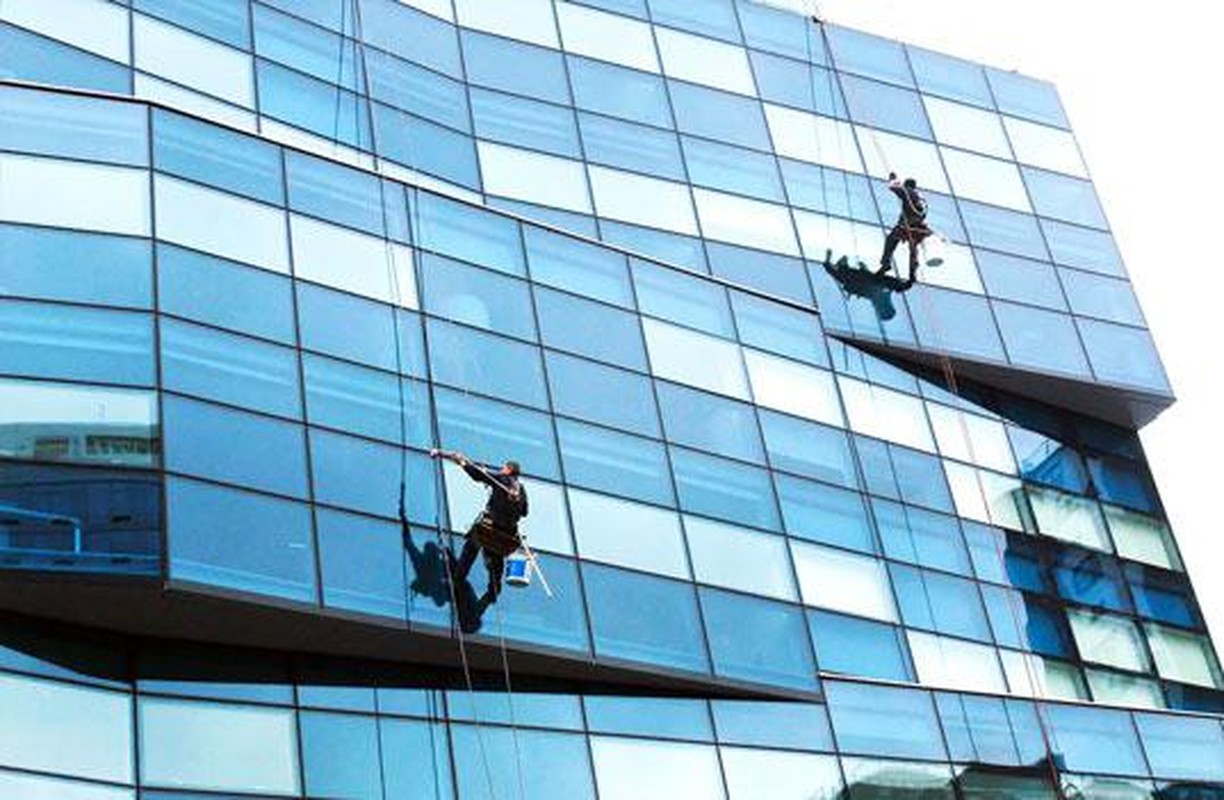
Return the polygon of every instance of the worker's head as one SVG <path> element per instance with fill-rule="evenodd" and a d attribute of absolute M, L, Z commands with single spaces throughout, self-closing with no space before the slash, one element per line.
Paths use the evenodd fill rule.
<path fill-rule="evenodd" d="M 916 179 L 912 178 L 906 178 L 903 183 L 903 186 L 908 189 L 917 189 Z"/>
<path fill-rule="evenodd" d="M 501 472 L 505 474 L 517 477 L 520 473 L 520 466 L 518 462 L 513 460 L 509 460 L 504 463 Z"/>

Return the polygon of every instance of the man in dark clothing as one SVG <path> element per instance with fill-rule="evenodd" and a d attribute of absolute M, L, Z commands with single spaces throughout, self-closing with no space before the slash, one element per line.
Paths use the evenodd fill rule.
<path fill-rule="evenodd" d="M 933 231 L 926 225 L 927 203 L 917 191 L 916 181 L 912 178 L 907 178 L 902 182 L 898 180 L 896 174 L 890 172 L 888 186 L 901 202 L 900 214 L 896 223 L 887 236 L 877 273 L 882 275 L 892 268 L 894 251 L 902 240 L 907 241 L 909 253 L 909 284 L 916 280 L 919 265 L 918 252 L 919 244 Z"/>
<path fill-rule="evenodd" d="M 495 602 L 500 592 L 506 556 L 516 551 L 522 542 L 517 529 L 519 520 L 529 514 L 526 490 L 519 481 L 520 466 L 516 461 L 506 461 L 500 469 L 485 466 L 471 461 L 463 454 L 433 450 L 430 455 L 447 459 L 460 466 L 471 479 L 488 486 L 490 492 L 485 508 L 470 528 L 460 556 L 453 570 L 452 582 L 465 581 L 478 553 L 483 553 L 484 561 L 489 577 L 489 584 L 479 603 L 480 610 Z"/>

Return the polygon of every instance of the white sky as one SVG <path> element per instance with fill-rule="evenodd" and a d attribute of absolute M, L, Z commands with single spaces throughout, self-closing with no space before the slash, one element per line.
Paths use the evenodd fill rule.
<path fill-rule="evenodd" d="M 1224 383 L 1219 368 L 1224 337 L 1224 319 L 1216 306 L 1224 271 L 1216 257 L 1218 235 L 1224 231 L 1224 202 L 1215 202 L 1224 184 L 1224 164 L 1220 152 L 1221 45 L 1218 32 L 1224 8 L 1203 0 L 1171 0 L 1151 5 L 1101 0 L 820 0 L 825 21 L 875 33 L 995 66 L 1050 80 L 1056 83 L 1179 401 L 1140 434 L 1218 651 L 1224 650 L 1224 533 L 1216 529 L 1214 500 L 1224 495 L 1218 454 L 1224 453 Z"/>

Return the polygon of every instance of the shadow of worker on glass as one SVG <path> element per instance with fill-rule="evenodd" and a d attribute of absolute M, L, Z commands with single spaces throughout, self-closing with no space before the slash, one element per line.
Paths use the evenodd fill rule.
<path fill-rule="evenodd" d="M 893 293 L 904 293 L 914 286 L 913 273 L 905 280 L 892 275 L 879 273 L 860 260 L 852 266 L 848 256 L 843 256 L 834 263 L 832 250 L 826 250 L 824 269 L 838 284 L 846 297 L 859 297 L 868 300 L 872 305 L 878 318 L 882 321 L 889 321 L 898 314 L 892 298 Z"/>
<path fill-rule="evenodd" d="M 467 575 L 452 575 L 451 566 L 456 560 L 452 551 L 438 542 L 430 540 L 419 546 L 414 538 L 406 517 L 401 510 L 401 522 L 403 546 L 410 560 L 413 577 L 409 589 L 412 595 L 427 598 L 437 607 L 441 608 L 454 601 L 454 611 L 460 630 L 467 635 L 480 631 L 484 613 L 491 604 L 491 600 L 478 596 L 474 587 Z"/>

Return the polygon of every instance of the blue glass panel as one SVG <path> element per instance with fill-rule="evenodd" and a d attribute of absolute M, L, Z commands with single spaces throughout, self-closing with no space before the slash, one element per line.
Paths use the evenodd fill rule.
<path fill-rule="evenodd" d="M 577 731 L 584 730 L 581 705 L 582 697 L 576 694 L 558 694 L 535 692 L 522 692 L 512 695 L 499 687 L 491 690 L 470 692 L 459 689 L 446 692 L 447 714 L 450 720 L 473 721 L 505 725 L 514 724 Z"/>
<path fill-rule="evenodd" d="M 390 307 L 338 292 L 302 283 L 297 283 L 297 298 L 302 347 L 393 371 L 396 365 L 394 316 Z"/>
<path fill-rule="evenodd" d="M 167 395 L 163 401 L 163 420 L 166 443 L 166 465 L 168 469 L 297 497 L 306 496 L 306 474 L 304 439 L 300 425 Z"/>
<path fill-rule="evenodd" d="M 372 717 L 344 714 L 302 711 L 298 715 L 299 731 L 306 792 L 314 796 L 369 798 L 381 797 L 381 787 L 378 739 L 378 720 Z"/>
<path fill-rule="evenodd" d="M 377 49 L 369 48 L 364 53 L 370 80 L 370 90 L 376 102 L 396 107 L 412 114 L 466 133 L 470 133 L 471 123 L 468 99 L 462 83 L 430 70 L 418 66 Z M 420 46 L 429 44 L 421 41 Z"/>
<path fill-rule="evenodd" d="M 895 500 L 900 500 L 901 496 L 891 458 L 889 445 L 882 441 L 862 436 L 853 436 L 863 473 L 865 486 L 870 493 Z"/>
<path fill-rule="evenodd" d="M 746 42 L 749 46 L 822 64 L 827 63 L 824 41 L 819 28 L 805 18 L 790 12 L 754 4 L 740 3 L 737 8 Z"/>
<path fill-rule="evenodd" d="M 1121 572 L 1117 563 L 1113 558 L 1097 553 L 1067 549 L 1059 552 L 1054 559 L 1052 570 L 1055 585 L 1059 594 L 1066 599 L 1087 605 L 1104 607 L 1123 612 L 1130 612 L 1131 606 L 1123 586 Z"/>
<path fill-rule="evenodd" d="M 592 239 L 597 238 L 598 234 L 595 218 L 591 214 L 571 212 L 536 204 L 494 196 L 489 196 L 487 200 L 488 207 L 505 211 L 525 219 L 537 221 L 555 228 Z"/>
<path fill-rule="evenodd" d="M 1168 573 L 1133 563 L 1127 563 L 1123 567 L 1137 611 L 1144 616 L 1187 627 L 1201 627 L 1203 623 L 1200 612 L 1191 596 L 1190 587 L 1185 577 L 1177 573 Z"/>
<path fill-rule="evenodd" d="M 775 160 L 773 156 L 685 136 L 683 140 L 684 152 L 690 180 L 693 184 L 769 200 L 781 202 L 785 200 Z"/>
<path fill-rule="evenodd" d="M 502 800 L 513 787 L 521 787 L 521 796 L 551 800 L 594 800 L 595 792 L 586 739 L 580 734 L 538 730 L 520 730 L 454 724 L 451 728 L 458 795 L 466 800 Z M 490 783 L 486 767 L 499 779 Z M 547 765 L 546 769 L 530 769 L 530 765 Z"/>
<path fill-rule="evenodd" d="M 924 691 L 826 681 L 825 689 L 834 730 L 841 752 L 941 760 L 946 757 L 931 697 Z M 890 724 L 881 725 L 880 711 L 883 707 L 889 710 Z"/>
<path fill-rule="evenodd" d="M 634 17 L 645 19 L 649 18 L 646 4 L 647 0 L 583 0 L 583 4 Z"/>
<path fill-rule="evenodd" d="M 475 84 L 562 104 L 569 104 L 569 92 L 563 56 L 557 51 L 468 30 L 461 30 L 460 34 L 468 80 Z"/>
<path fill-rule="evenodd" d="M 974 245 L 1013 253 L 1035 259 L 1044 259 L 1048 257 L 1036 219 L 1030 215 L 977 203 L 963 199 L 957 200 L 964 221 L 968 239 Z"/>
<path fill-rule="evenodd" d="M 936 693 L 935 700 L 951 756 L 954 761 L 1019 766 L 1023 763 L 1019 758 L 1006 702 L 1001 698 L 941 693 Z"/>
<path fill-rule="evenodd" d="M 903 619 L 907 625 L 973 639 L 990 641 L 990 630 L 976 585 L 973 581 L 933 572 L 890 563 L 889 571 Z"/>
<path fill-rule="evenodd" d="M 536 286 L 535 295 L 542 340 L 545 345 L 625 367 L 640 370 L 646 370 L 646 354 L 639 321 L 635 315 L 615 308 Z"/>
<path fill-rule="evenodd" d="M 152 285 L 151 250 L 147 240 L 73 231 L 0 224 L 0 291 L 12 296 L 146 308 L 151 306 Z"/>
<path fill-rule="evenodd" d="M 913 673 L 900 629 L 888 624 L 821 611 L 808 611 L 808 619 L 819 665 L 822 671 L 889 680 L 913 681 Z"/>
<path fill-rule="evenodd" d="M 26 81 L 127 95 L 131 89 L 131 73 L 127 67 L 13 26 L 0 22 L 0 78 Z"/>
<path fill-rule="evenodd" d="M 329 0 L 259 0 L 264 5 L 275 7 L 299 17 L 312 21 L 318 25 L 335 31 L 350 30 L 353 20 L 352 8 L 347 5 L 339 5 Z"/>
<path fill-rule="evenodd" d="M 370 150 L 372 142 L 369 120 L 363 99 L 346 90 L 338 90 L 334 84 L 312 78 L 264 60 L 257 60 L 256 72 L 261 114 L 356 148 Z"/>
<path fill-rule="evenodd" d="M 694 741 L 714 741 L 714 734 L 706 701 L 691 698 L 639 697 L 589 694 L 583 696 L 588 730 L 594 733 L 608 733 L 632 736 L 646 736 Z"/>
<path fill-rule="evenodd" d="M 770 151 L 770 138 L 760 103 L 756 100 L 738 96 L 717 90 L 669 80 L 668 85 L 679 129 L 683 132 L 766 151 Z"/>
<path fill-rule="evenodd" d="M 141 105 L 6 86 L 0 93 L 0 114 L 6 121 L 0 132 L 0 149 L 26 153 L 64 156 L 111 163 L 143 166 L 148 164 L 147 112 Z"/>
<path fill-rule="evenodd" d="M 822 334 L 817 316 L 741 292 L 733 290 L 730 294 L 740 341 L 748 345 L 821 366 L 828 366 L 828 356 L 822 344 Z M 716 265 L 715 274 L 720 271 Z"/>
<path fill-rule="evenodd" d="M 548 400 L 539 348 L 465 327 L 431 319 L 426 323 L 433 379 L 453 387 L 543 409 L 547 408 Z"/>
<path fill-rule="evenodd" d="M 776 297 L 809 306 L 814 305 L 804 266 L 800 259 L 709 241 L 707 247 L 712 273 L 719 278 Z M 782 328 L 795 319 L 804 316 L 794 310 L 762 300 L 760 304 L 773 307 L 782 318 L 777 327 Z M 816 335 L 800 350 L 806 354 L 794 356 L 805 360 L 812 360 L 811 352 L 824 353 L 820 337 Z M 816 325 L 815 317 L 810 317 L 807 326 Z M 757 327 L 757 335 L 761 336 L 761 328 Z M 741 340 L 745 332 L 741 329 Z"/>
<path fill-rule="evenodd" d="M 659 405 L 667 438 L 672 442 L 734 458 L 760 463 L 764 463 L 764 454 L 753 406 L 725 398 L 662 381 L 656 381 Z"/>
<path fill-rule="evenodd" d="M 1006 113 L 1065 128 L 1068 124 L 1055 88 L 1052 84 L 1013 71 L 1007 72 L 987 67 L 986 74 L 1000 111 Z"/>
<path fill-rule="evenodd" d="M 993 110 L 995 105 L 982 66 L 944 54 L 909 46 L 907 49 L 911 66 L 916 77 L 919 89 L 925 93 L 946 97 Z"/>
<path fill-rule="evenodd" d="M 163 388 L 291 418 L 301 418 L 301 400 L 296 352 L 292 349 L 173 320 L 166 320 L 159 326 Z"/>
<path fill-rule="evenodd" d="M 642 313 L 708 332 L 726 338 L 735 338 L 735 329 L 725 288 L 712 282 L 701 280 L 637 259 L 631 259 L 632 272 L 639 306 Z"/>
<path fill-rule="evenodd" d="M 492 91 L 483 90 L 473 87 L 471 91 L 471 106 L 476 135 L 482 138 L 577 158 L 580 152 L 574 114 L 571 109 Z"/>
<path fill-rule="evenodd" d="M 756 51 L 748 51 L 761 98 L 766 101 L 800 108 L 827 116 L 844 118 L 848 115 L 833 72 L 819 67 L 810 67 L 804 62 Z"/>
<path fill-rule="evenodd" d="M 711 708 L 718 737 L 720 743 L 805 750 L 833 751 L 834 747 L 827 712 L 823 705 L 813 703 L 736 700 L 711 700 Z"/>
<path fill-rule="evenodd" d="M 404 580 L 408 583 L 406 602 L 409 624 L 420 631 L 423 625 L 450 629 L 454 621 L 452 617 L 453 604 L 450 585 L 447 581 L 446 565 L 444 551 L 448 546 L 437 530 L 410 527 L 406 534 L 401 530 L 401 539 L 404 553 L 394 561 L 395 568 L 403 570 Z"/>
<path fill-rule="evenodd" d="M 453 797 L 454 793 L 450 766 L 448 725 L 441 723 L 384 718 L 379 721 L 379 732 L 382 755 L 382 778 L 386 797 L 410 797 L 414 794 L 437 800 Z"/>
<path fill-rule="evenodd" d="M 687 511 L 772 530 L 780 530 L 780 519 L 770 484 L 769 473 L 763 469 L 733 462 L 717 457 L 700 454 L 673 446 L 669 448 L 681 509 Z"/>
<path fill-rule="evenodd" d="M 1109 227 L 1092 185 L 1087 181 L 1022 165 L 1021 170 L 1031 198 L 1035 212 L 1040 215 L 1078 224 L 1104 229 Z"/>
<path fill-rule="evenodd" d="M 670 264 L 690 268 L 699 272 L 707 272 L 703 241 L 697 238 L 608 220 L 600 219 L 601 239 L 610 244 Z"/>
<path fill-rule="evenodd" d="M 399 448 L 311 428 L 310 440 L 314 497 L 319 502 L 394 518 L 397 514 L 403 465 Z"/>
<path fill-rule="evenodd" d="M 918 93 L 870 80 L 847 75 L 842 77 L 842 85 L 851 118 L 860 123 L 929 140 L 934 138 Z"/>
<path fill-rule="evenodd" d="M 735 11 L 731 0 L 649 0 L 649 7 L 653 21 L 716 38 L 727 40 L 738 44 L 742 41 Z"/>
<path fill-rule="evenodd" d="M 987 293 L 994 297 L 1039 305 L 1065 312 L 1067 305 L 1052 265 L 1047 262 L 1031 260 L 975 248 L 973 254 Z"/>
<path fill-rule="evenodd" d="M 1048 437 L 1009 425 L 1007 429 L 1017 460 L 1021 476 L 1027 480 L 1058 487 L 1074 493 L 1086 493 L 1088 485 L 1088 475 L 1082 457 L 1074 450 Z"/>
<path fill-rule="evenodd" d="M 1018 608 L 1014 603 L 1009 603 L 1008 612 L 1014 628 L 1016 615 L 1021 615 L 1024 633 L 1029 649 L 1041 654 L 1056 657 L 1068 657 L 1072 656 L 1071 638 L 1064 615 L 1059 609 L 1043 604 L 1026 596 L 1022 608 Z"/>
<path fill-rule="evenodd" d="M 787 532 L 795 536 L 813 541 L 836 545 L 866 552 L 876 552 L 871 524 L 861 496 L 855 492 L 775 473 L 774 480 L 781 505 Z"/>
<path fill-rule="evenodd" d="M 1089 369 L 1071 316 L 996 300 L 992 305 L 1009 358 L 1013 364 L 1044 371 L 1088 377 Z"/>
<path fill-rule="evenodd" d="M 393 0 L 363 0 L 361 8 L 363 34 L 368 43 L 378 48 L 456 78 L 462 78 L 462 65 L 455 26 Z"/>
<path fill-rule="evenodd" d="M 558 418 L 556 423 L 567 480 L 575 485 L 670 506 L 675 505 L 664 447 L 659 442 Z"/>
<path fill-rule="evenodd" d="M 582 568 L 596 650 L 599 656 L 643 661 L 684 670 L 708 672 L 709 666 L 703 641 L 694 587 L 685 583 L 584 563 Z M 666 608 L 667 614 L 657 613 Z"/>
<path fill-rule="evenodd" d="M 856 487 L 858 482 L 849 443 L 843 430 L 762 409 L 760 419 L 770 463 L 774 468 L 848 487 Z"/>
<path fill-rule="evenodd" d="M 379 154 L 413 170 L 419 170 L 471 189 L 478 189 L 480 185 L 476 151 L 473 139 L 467 135 L 376 102 L 373 111 Z"/>
<path fill-rule="evenodd" d="M 173 113 L 154 109 L 154 163 L 158 170 L 277 205 L 284 202 L 284 189 L 279 148 L 257 139 Z"/>
<path fill-rule="evenodd" d="M 1006 569 L 1002 553 L 1006 538 L 1004 533 L 998 529 L 979 523 L 967 520 L 960 520 L 975 572 L 979 580 L 1007 583 Z"/>
<path fill-rule="evenodd" d="M 287 150 L 286 155 L 286 168 L 289 192 L 288 203 L 290 209 L 362 230 L 380 237 L 384 231 L 384 209 L 378 179 L 371 174 L 330 161 Z"/>
<path fill-rule="evenodd" d="M 259 56 L 279 63 L 322 80 L 327 81 L 356 92 L 364 85 L 364 79 L 359 73 L 362 62 L 357 44 L 352 39 L 339 37 L 329 31 L 253 3 L 255 53 Z"/>
<path fill-rule="evenodd" d="M 845 217 L 879 225 L 880 217 L 873 199 L 872 188 L 867 178 L 827 167 L 781 158 L 779 161 L 789 200 L 792 205 L 831 215 Z"/>
<path fill-rule="evenodd" d="M 919 286 L 916 290 L 927 295 L 920 301 L 909 304 L 921 343 L 939 350 L 949 350 L 1001 362 L 1004 358 L 1004 351 L 987 302 L 983 297 L 958 293 L 926 286 Z"/>
<path fill-rule="evenodd" d="M 412 380 L 403 380 L 402 387 L 397 385 L 395 377 L 386 373 L 307 354 L 303 359 L 309 419 L 313 423 L 399 444 L 402 440 L 410 445 L 426 448 L 432 445 L 430 430 L 431 419 L 426 385 Z M 403 427 L 400 420 L 401 408 L 403 413 Z"/>
<path fill-rule="evenodd" d="M 715 674 L 729 678 L 813 690 L 818 686 L 811 650 L 806 641 L 805 625 L 802 613 L 796 606 L 701 587 L 699 593 Z"/>
<path fill-rule="evenodd" d="M 369 518 L 319 508 L 315 513 L 318 530 L 320 569 L 323 586 L 323 602 L 328 607 L 402 619 L 406 614 L 403 557 L 404 546 L 399 526 Z"/>
<path fill-rule="evenodd" d="M 1042 219 L 1040 225 L 1055 262 L 1064 265 L 1122 278 L 1126 278 L 1126 272 L 1119 252 L 1112 236 L 1106 232 L 1055 221 Z"/>
<path fill-rule="evenodd" d="M 169 245 L 159 244 L 157 250 L 159 304 L 162 312 L 290 344 L 294 341 L 293 301 L 290 280 L 282 276 Z"/>
<path fill-rule="evenodd" d="M 525 266 L 518 222 L 475 207 L 430 194 L 421 194 L 418 199 L 419 227 L 419 240 L 421 247 L 466 262 L 483 266 L 514 275 L 525 275 Z"/>
<path fill-rule="evenodd" d="M 1131 285 L 1126 282 L 1075 270 L 1059 268 L 1058 275 L 1066 292 L 1070 308 L 1075 314 L 1098 317 L 1109 321 L 1140 326 L 1145 326 L 1145 321 Z"/>
<path fill-rule="evenodd" d="M 305 602 L 313 602 L 315 597 L 315 578 L 310 511 L 306 505 L 171 477 L 167 479 L 167 504 L 171 578 L 218 585 L 240 590 L 276 595 Z"/>
<path fill-rule="evenodd" d="M 356 685 L 333 685 L 338 674 L 312 666 L 304 665 L 296 672 L 298 706 L 309 708 L 358 711 L 370 713 L 375 712 L 375 693 L 373 687 Z M 346 682 L 358 682 L 346 674 L 341 672 Z"/>
<path fill-rule="evenodd" d="M 625 255 L 534 226 L 525 226 L 524 236 L 531 277 L 535 281 L 627 308 L 633 309 L 633 290 L 627 269 Z"/>
<path fill-rule="evenodd" d="M 1134 717 L 1153 777 L 1171 779 L 1224 781 L 1224 730 L 1217 720 L 1166 716 L 1139 712 Z"/>
<path fill-rule="evenodd" d="M 678 139 L 673 132 L 606 117 L 580 112 L 578 117 L 581 130 L 586 158 L 592 162 L 683 181 L 685 176 Z"/>
<path fill-rule="evenodd" d="M 1097 772 L 1119 774 L 1146 775 L 1147 771 L 1142 752 L 1128 713 L 1119 711 L 1063 705 L 1043 704 L 1044 717 L 1051 730 L 1051 749 L 1062 756 L 1062 763 L 1068 771 Z"/>
<path fill-rule="evenodd" d="M 553 408 L 556 413 L 583 419 L 647 436 L 660 437 L 659 417 L 650 379 L 639 374 L 548 351 L 545 355 Z"/>
<path fill-rule="evenodd" d="M 520 591 L 503 592 L 497 604 L 485 614 L 482 630 L 486 635 L 535 643 L 570 650 L 589 652 L 590 646 L 576 561 L 540 552 L 537 556 L 541 570 L 546 576 L 554 597 L 537 588 Z M 520 715 L 519 725 L 524 721 Z"/>
<path fill-rule="evenodd" d="M 970 562 L 963 543 L 956 518 L 876 499 L 871 503 L 885 553 L 890 558 L 965 575 L 970 575 Z"/>
<path fill-rule="evenodd" d="M 901 43 L 864 32 L 847 28 L 825 25 L 824 29 L 828 37 L 834 63 L 841 69 L 889 82 L 912 86 L 913 82 L 906 56 Z"/>
<path fill-rule="evenodd" d="M 224 0 L 133 0 L 132 4 L 135 9 L 171 22 L 187 30 L 209 36 L 244 50 L 250 49 L 250 33 L 247 9 Z"/>
<path fill-rule="evenodd" d="M 554 480 L 558 478 L 558 460 L 549 416 L 541 413 L 440 388 L 435 392 L 440 443 L 444 449 L 462 451 L 474 459 L 486 463 L 501 463 L 508 458 L 520 461 L 524 473 Z"/>
<path fill-rule="evenodd" d="M 666 128 L 672 127 L 672 117 L 663 80 L 656 75 L 571 55 L 566 57 L 572 83 L 575 104 L 578 108 Z"/>
<path fill-rule="evenodd" d="M 990 584 L 982 584 L 980 589 L 995 643 L 1002 647 L 1017 649 L 1035 649 L 1026 631 L 1027 622 L 1024 611 L 1023 598 L 1019 593 Z"/>
<path fill-rule="evenodd" d="M 0 299 L 0 372 L 12 375 L 98 381 L 151 387 L 154 379 L 152 319 L 149 314 Z"/>
<path fill-rule="evenodd" d="M 1077 323 L 1093 372 L 1098 380 L 1125 385 L 1135 385 L 1167 393 L 1171 392 L 1167 378 L 1150 334 L 1147 330 L 1126 327 L 1080 317 Z"/>
<path fill-rule="evenodd" d="M 422 255 L 422 269 L 421 290 L 425 309 L 434 314 L 470 325 L 529 340 L 535 340 L 535 324 L 532 313 L 531 299 L 525 282 L 493 272 L 427 253 Z"/>

